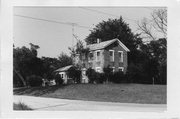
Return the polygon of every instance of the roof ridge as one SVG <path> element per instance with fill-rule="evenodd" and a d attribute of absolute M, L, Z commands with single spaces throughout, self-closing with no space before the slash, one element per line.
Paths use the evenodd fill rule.
<path fill-rule="evenodd" d="M 114 38 L 114 39 L 109 40 L 98 43 L 94 43 L 94 44 L 87 45 L 88 48 L 90 48 L 90 50 L 95 50 L 102 49 L 110 45 L 116 41 L 118 41 L 120 46 L 124 48 L 124 50 L 128 51 L 129 52 L 130 51 L 118 38 Z"/>

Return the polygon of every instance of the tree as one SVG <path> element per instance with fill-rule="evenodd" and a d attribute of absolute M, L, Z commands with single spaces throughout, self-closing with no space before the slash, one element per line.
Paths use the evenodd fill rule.
<path fill-rule="evenodd" d="M 95 70 L 91 68 L 88 68 L 86 72 L 87 77 L 88 75 L 89 83 L 94 83 L 96 81 L 97 77 L 97 75 L 95 74 L 97 74 Z"/>
<path fill-rule="evenodd" d="M 67 74 L 68 76 L 74 80 L 74 82 L 79 83 L 80 83 L 81 74 L 81 70 L 77 67 L 76 66 L 72 66 L 72 67 L 68 69 Z"/>
<path fill-rule="evenodd" d="M 60 67 L 63 67 L 68 65 L 72 65 L 72 58 L 63 52 L 58 56 L 58 59 L 60 63 Z"/>
<path fill-rule="evenodd" d="M 35 45 L 31 43 L 29 43 L 30 47 L 31 50 L 35 57 L 36 56 L 37 58 L 37 49 L 41 48 L 37 45 Z"/>
<path fill-rule="evenodd" d="M 57 58 L 43 57 L 41 59 L 43 63 L 43 68 L 44 72 L 43 77 L 46 78 L 52 79 L 55 75 L 54 70 L 55 70 L 60 67 L 61 67 L 61 63 Z"/>
<path fill-rule="evenodd" d="M 37 51 L 36 51 L 39 46 L 38 46 L 35 48 L 30 47 L 32 48 L 31 49 L 27 48 L 24 46 L 20 48 L 18 46 L 17 48 L 13 47 L 13 67 L 14 73 L 13 75 L 17 74 L 17 75 L 21 81 L 22 81 L 24 86 L 26 86 L 27 82 L 27 77 L 31 75 L 40 75 L 41 77 L 42 73 L 42 63 L 40 58 L 37 58 Z M 30 45 L 32 46 L 33 44 Z M 14 81 L 16 81 L 15 79 Z"/>
<path fill-rule="evenodd" d="M 113 73 L 113 70 L 114 69 L 110 68 L 109 64 L 108 66 L 103 68 L 104 74 L 106 78 L 106 82 L 109 82 L 111 74 Z"/>
<path fill-rule="evenodd" d="M 153 34 L 156 33 L 161 34 L 166 40 L 167 38 L 167 9 L 157 9 L 159 10 L 154 10 L 152 14 L 151 15 L 151 19 L 144 18 L 141 22 L 141 23 L 138 24 L 139 28 L 139 30 L 142 32 L 140 33 L 146 37 L 144 38 L 146 38 L 150 39 L 148 41 L 156 40 L 160 38 L 156 35 L 158 34 Z"/>
<path fill-rule="evenodd" d="M 124 21 L 122 17 L 118 18 L 120 19 L 110 19 L 107 21 L 103 21 L 96 25 L 86 39 L 87 44 L 91 44 L 96 43 L 98 37 L 101 41 L 105 41 L 110 40 L 116 38 L 117 38 L 130 49 L 130 51 L 137 49 L 142 42 L 141 37 L 140 39 L 139 34 L 133 34 L 128 24 Z"/>

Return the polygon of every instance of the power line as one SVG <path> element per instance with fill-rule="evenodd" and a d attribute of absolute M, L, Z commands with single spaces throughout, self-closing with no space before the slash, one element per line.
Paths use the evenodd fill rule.
<path fill-rule="evenodd" d="M 102 14 L 103 14 L 116 17 L 120 17 L 120 16 L 108 13 L 97 10 L 87 8 L 83 7 L 79 7 L 79 8 L 90 11 L 95 12 Z M 137 23 L 137 20 L 130 19 L 125 17 L 122 17 L 126 19 L 134 22 Z"/>
<path fill-rule="evenodd" d="M 56 23 L 66 25 L 74 26 L 88 29 L 93 29 L 91 27 L 80 25 L 76 23 L 67 22 L 63 22 L 59 21 L 46 19 L 33 17 L 29 16 L 21 15 L 16 14 L 13 16 L 16 16 L 30 19 L 44 21 L 54 23 Z"/>

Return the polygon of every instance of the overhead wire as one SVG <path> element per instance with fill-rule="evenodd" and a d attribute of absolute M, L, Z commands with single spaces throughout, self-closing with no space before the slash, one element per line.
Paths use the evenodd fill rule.
<path fill-rule="evenodd" d="M 74 26 L 88 29 L 93 29 L 91 27 L 80 25 L 76 23 L 67 22 L 63 22 L 54 20 L 52 20 L 41 18 L 34 17 L 22 15 L 16 14 L 13 15 L 16 16 L 30 19 L 44 21 L 54 23 L 56 23 L 66 25 Z"/>
<path fill-rule="evenodd" d="M 84 7 L 79 7 L 79 8 L 90 11 L 98 13 L 107 15 L 116 17 L 120 17 L 120 16 L 109 13 L 104 12 L 97 10 Z M 126 18 L 128 17 L 122 17 L 126 19 L 137 23 L 137 20 Z"/>

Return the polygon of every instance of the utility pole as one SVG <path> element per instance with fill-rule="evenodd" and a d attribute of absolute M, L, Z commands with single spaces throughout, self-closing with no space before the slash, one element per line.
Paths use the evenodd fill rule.
<path fill-rule="evenodd" d="M 74 27 L 78 25 L 77 23 L 69 23 L 72 27 L 72 48 L 74 45 L 74 35 L 73 37 L 74 31 Z"/>

